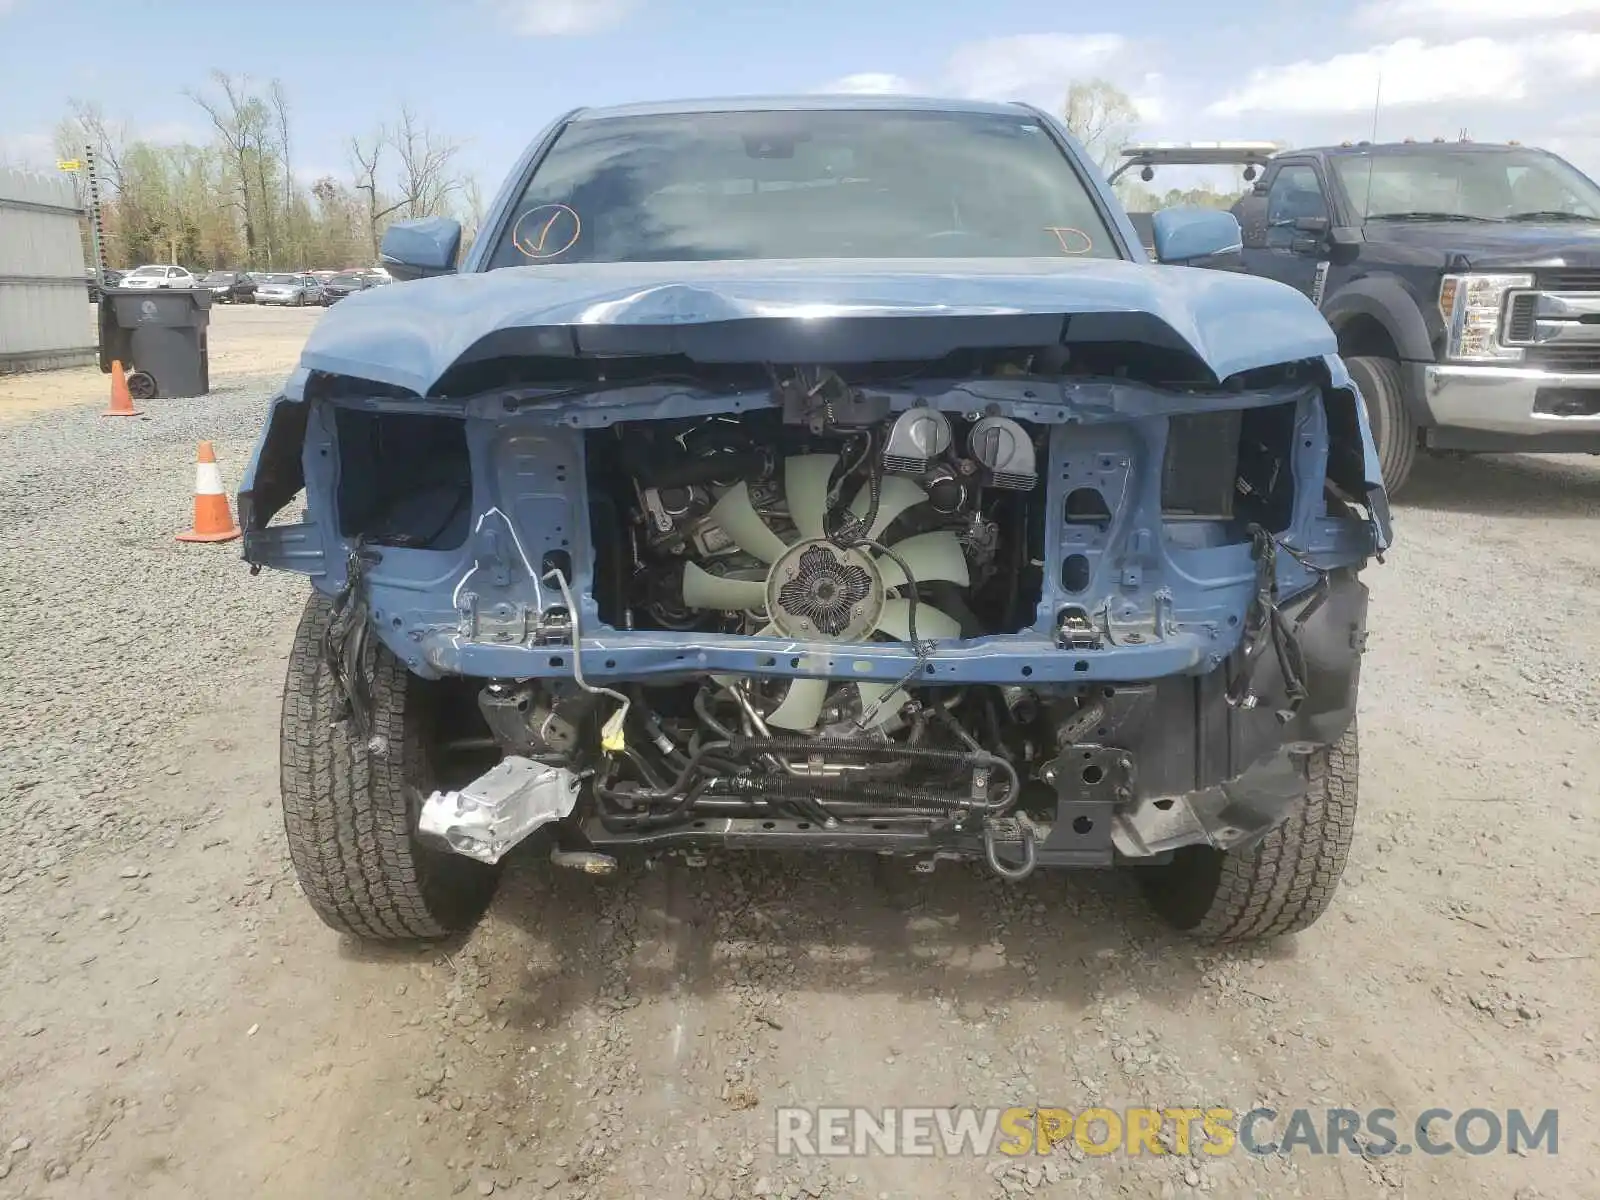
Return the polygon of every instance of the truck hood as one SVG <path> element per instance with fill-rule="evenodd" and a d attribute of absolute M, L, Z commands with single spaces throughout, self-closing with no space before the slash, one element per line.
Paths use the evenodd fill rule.
<path fill-rule="evenodd" d="M 1488 269 L 1536 267 L 1600 268 L 1600 225 L 1557 222 L 1551 224 L 1434 222 L 1371 222 L 1363 227 L 1366 247 L 1380 247 L 1383 260 L 1454 269 Z"/>
<path fill-rule="evenodd" d="M 530 266 L 426 279 L 356 293 L 321 320 L 307 341 L 290 393 L 298 390 L 310 370 L 357 377 L 427 395 L 457 362 L 517 355 L 568 357 L 679 353 L 697 361 L 851 362 L 878 359 L 927 360 L 966 347 L 1128 341 L 1188 352 L 1219 380 L 1249 369 L 1334 354 L 1336 341 L 1318 310 L 1298 291 L 1273 281 L 1222 271 L 1107 260 L 938 259 L 611 263 Z"/>

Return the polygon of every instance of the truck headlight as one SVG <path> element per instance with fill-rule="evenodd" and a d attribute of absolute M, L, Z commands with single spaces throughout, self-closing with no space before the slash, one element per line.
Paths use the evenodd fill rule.
<path fill-rule="evenodd" d="M 1443 276 L 1438 304 L 1446 327 L 1446 356 L 1452 359 L 1477 362 L 1515 362 L 1523 359 L 1523 348 L 1502 346 L 1500 334 L 1507 293 L 1512 290 L 1531 288 L 1535 281 L 1528 274 L 1473 273 Z"/>

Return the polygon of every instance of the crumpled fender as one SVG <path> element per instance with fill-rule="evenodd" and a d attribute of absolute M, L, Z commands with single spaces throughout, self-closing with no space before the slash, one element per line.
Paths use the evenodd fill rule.
<path fill-rule="evenodd" d="M 1341 358 L 1330 354 L 1325 360 L 1331 392 L 1327 403 L 1329 423 L 1328 477 L 1351 496 L 1364 499 L 1370 511 L 1375 537 L 1375 548 L 1380 554 L 1392 544 L 1392 522 L 1387 493 L 1383 483 L 1377 452 L 1365 404 Z"/>

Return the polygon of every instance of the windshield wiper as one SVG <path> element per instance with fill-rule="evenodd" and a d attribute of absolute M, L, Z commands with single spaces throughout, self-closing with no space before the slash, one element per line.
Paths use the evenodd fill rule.
<path fill-rule="evenodd" d="M 1591 216 L 1560 210 L 1536 210 L 1511 214 L 1504 218 L 1508 221 L 1574 221 L 1590 223 L 1600 223 L 1600 217 Z"/>
<path fill-rule="evenodd" d="M 1496 221 L 1500 218 L 1495 218 L 1438 211 L 1410 211 L 1373 214 L 1366 216 L 1368 221 L 1438 221 L 1481 222 Z"/>

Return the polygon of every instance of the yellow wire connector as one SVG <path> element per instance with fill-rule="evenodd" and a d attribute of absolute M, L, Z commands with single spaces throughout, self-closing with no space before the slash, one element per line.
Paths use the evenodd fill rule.
<path fill-rule="evenodd" d="M 624 706 L 616 711 L 606 721 L 601 732 L 601 748 L 608 753 L 621 753 L 626 749 L 625 728 L 625 720 L 628 709 Z"/>

